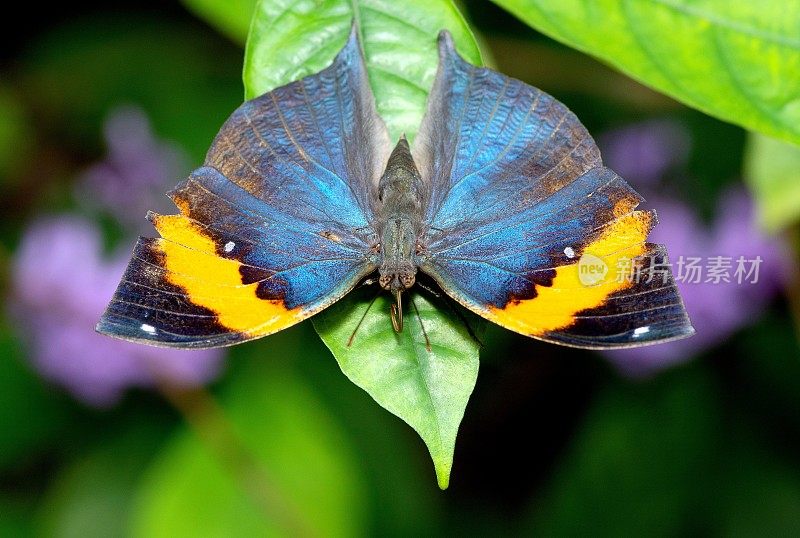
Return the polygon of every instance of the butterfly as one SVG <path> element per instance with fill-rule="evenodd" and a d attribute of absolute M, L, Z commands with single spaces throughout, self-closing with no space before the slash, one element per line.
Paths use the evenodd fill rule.
<path fill-rule="evenodd" d="M 557 344 L 587 348 L 618 348 L 686 337 L 694 333 L 668 267 L 665 247 L 646 242 L 657 217 L 654 212 L 635 209 L 643 200 L 618 174 L 603 166 L 596 143 L 572 112 L 551 96 L 527 84 L 463 60 L 446 30 L 438 35 L 439 64 L 423 121 L 412 146 L 403 136 L 394 146 L 376 109 L 357 32 L 353 32 L 329 68 L 245 102 L 225 122 L 208 151 L 204 164 L 168 194 L 180 212 L 172 215 L 147 214 L 161 237 L 139 238 L 124 276 L 96 329 L 103 334 L 143 343 L 184 348 L 222 347 L 275 333 L 322 311 L 364 281 L 376 282 L 393 297 L 391 317 L 395 330 L 402 331 L 402 295 L 414 286 L 419 272 L 431 277 L 448 296 L 477 314 L 512 331 Z M 640 278 L 616 278 L 611 268 L 627 263 Z"/>

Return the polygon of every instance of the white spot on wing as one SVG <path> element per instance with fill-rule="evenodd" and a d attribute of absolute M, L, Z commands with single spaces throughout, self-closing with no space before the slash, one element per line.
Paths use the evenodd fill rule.
<path fill-rule="evenodd" d="M 575 252 L 573 248 L 571 247 L 566 247 L 563 252 L 570 259 L 575 257 Z"/>
<path fill-rule="evenodd" d="M 156 333 L 156 329 L 153 325 L 143 323 L 140 327 L 141 330 L 149 334 L 154 334 Z"/>
<path fill-rule="evenodd" d="M 224 246 L 224 252 L 229 253 L 235 248 L 235 243 L 232 241 L 228 241 Z"/>
<path fill-rule="evenodd" d="M 633 333 L 633 337 L 637 337 L 647 333 L 651 330 L 649 326 L 642 326 L 644 327 L 639 327 L 635 329 Z"/>

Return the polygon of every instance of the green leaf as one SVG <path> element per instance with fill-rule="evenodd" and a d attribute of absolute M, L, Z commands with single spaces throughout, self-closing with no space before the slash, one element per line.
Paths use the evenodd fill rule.
<path fill-rule="evenodd" d="M 22 538 L 42 536 L 34 532 L 34 528 L 32 522 L 33 502 L 26 499 L 21 499 L 20 493 L 12 492 L 2 492 L 0 498 L 0 537 L 6 537 Z"/>
<path fill-rule="evenodd" d="M 244 78 L 247 98 L 251 98 L 289 82 L 320 71 L 330 63 L 344 44 L 354 18 L 358 21 L 371 85 L 376 98 L 378 110 L 395 140 L 403 133 L 413 138 L 424 114 L 427 97 L 438 65 L 436 38 L 440 30 L 446 28 L 452 33 L 459 52 L 469 61 L 480 65 L 481 57 L 472 33 L 450 0 L 413 0 L 400 2 L 384 0 L 325 0 L 321 2 L 276 0 L 261 0 L 257 6 L 245 55 Z M 407 310 L 407 330 L 398 337 L 391 328 L 387 298 L 379 298 L 365 317 L 353 346 L 347 348 L 346 343 L 367 307 L 363 295 L 355 292 L 315 318 L 315 327 L 349 378 L 366 390 L 378 403 L 410 424 L 426 442 L 433 459 L 440 487 L 447 488 L 457 430 L 477 375 L 478 345 L 463 326 L 462 320 L 445 306 L 438 309 L 419 295 L 415 296 L 431 342 L 431 353 L 419 343 L 419 326 L 412 311 Z"/>
<path fill-rule="evenodd" d="M 433 82 L 437 65 L 436 37 L 441 28 L 450 30 L 460 53 L 470 62 L 481 65 L 481 56 L 473 35 L 451 0 L 323 0 L 319 1 L 261 0 L 257 6 L 245 54 L 244 79 L 247 98 L 253 98 L 279 86 L 317 72 L 328 66 L 345 42 L 353 19 L 358 21 L 371 84 L 376 100 L 378 111 L 385 121 L 393 140 L 405 132 L 411 139 L 416 132 L 424 113 L 427 95 Z"/>
<path fill-rule="evenodd" d="M 181 536 L 357 536 L 365 534 L 365 500 L 360 468 L 347 438 L 323 404 L 286 362 L 286 358 L 298 360 L 303 352 L 303 342 L 293 336 L 301 331 L 290 331 L 235 351 L 233 358 L 239 369 L 229 383 L 220 408 L 209 402 L 193 406 L 188 416 L 195 429 L 180 431 L 155 461 L 141 484 L 133 520 L 132 535 L 150 538 Z"/>
<path fill-rule="evenodd" d="M 112 433 L 104 432 L 100 435 L 101 439 L 91 451 L 78 453 L 73 461 L 57 469 L 54 477 L 48 481 L 48 488 L 45 494 L 37 496 L 38 510 L 36 521 L 39 536 L 58 538 L 77 538 L 87 536 L 100 536 L 111 537 L 128 535 L 129 514 L 137 482 L 143 468 L 163 442 L 165 433 L 162 425 L 148 417 L 134 417 L 124 415 L 116 417 Z"/>
<path fill-rule="evenodd" d="M 33 134 L 26 112 L 14 93 L 4 86 L 0 86 L 0 187 L 8 187 L 5 183 L 11 174 L 17 171 L 31 155 L 33 143 Z"/>
<path fill-rule="evenodd" d="M 127 454 L 102 451 L 83 458 L 60 473 L 41 506 L 39 524 L 42 536 L 65 538 L 77 538 L 81 536 L 125 536 L 127 510 L 129 506 L 131 489 L 135 482 L 131 473 L 132 469 Z"/>
<path fill-rule="evenodd" d="M 644 384 L 614 383 L 601 391 L 559 465 L 552 472 L 551 484 L 536 497 L 530 526 L 521 534 L 535 536 L 671 536 L 691 534 L 682 526 L 700 499 L 698 478 L 710 475 L 713 460 L 723 449 L 714 442 L 720 427 L 719 388 L 707 372 L 693 365 L 659 377 Z M 723 480 L 711 482 L 718 486 Z"/>
<path fill-rule="evenodd" d="M 411 293 L 412 307 L 406 315 L 404 331 L 399 334 L 393 330 L 388 314 L 391 298 L 383 293 L 370 307 L 375 291 L 351 293 L 343 307 L 328 309 L 314 318 L 315 327 L 336 358 L 342 370 L 351 381 L 368 392 L 379 404 L 411 425 L 426 443 L 434 463 L 439 486 L 444 490 L 448 486 L 457 431 L 476 381 L 478 372 L 478 349 L 463 322 L 457 317 L 443 315 L 439 308 L 421 294 Z M 349 347 L 348 341 L 363 316 L 363 320 Z M 427 347 L 423 328 L 430 342 L 430 351 Z M 364 313 L 369 307 L 372 315 L 364 317 Z"/>
<path fill-rule="evenodd" d="M 0 424 L 9 425 L 0 429 L 0 470 L 5 471 L 23 466 L 33 457 L 50 446 L 63 430 L 69 416 L 68 409 L 63 400 L 32 371 L 30 364 L 26 363 L 24 349 L 4 320 L 0 320 Z"/>
<path fill-rule="evenodd" d="M 796 222 L 800 219 L 800 147 L 757 134 L 751 134 L 747 142 L 744 172 L 746 180 L 756 200 L 761 225 L 767 230 L 773 232 Z"/>
<path fill-rule="evenodd" d="M 492 0 L 531 26 L 550 37 L 601 59 L 641 82 L 715 117 L 795 143 L 800 142 L 800 3 L 781 0 L 763 0 L 756 2 L 720 0 L 595 0 Z"/>
<path fill-rule="evenodd" d="M 257 0 L 182 0 L 186 7 L 230 38 L 238 43 L 244 44 L 247 38 L 250 25 Z"/>

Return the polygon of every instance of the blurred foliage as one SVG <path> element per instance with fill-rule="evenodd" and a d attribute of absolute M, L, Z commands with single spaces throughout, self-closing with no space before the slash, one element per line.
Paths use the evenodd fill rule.
<path fill-rule="evenodd" d="M 800 220 L 800 147 L 761 135 L 753 133 L 748 139 L 745 161 L 744 175 L 757 203 L 761 222 L 768 231 L 776 231 Z"/>
<path fill-rule="evenodd" d="M 673 536 L 697 535 L 750 536 L 792 536 L 800 532 L 800 514 L 796 509 L 800 500 L 800 472 L 777 451 L 757 440 L 759 426 L 740 411 L 732 415 L 724 410 L 723 380 L 716 379 L 705 369 L 694 364 L 638 386 L 613 383 L 600 394 L 549 486 L 536 501 L 527 531 L 535 535 L 558 536 L 592 535 L 597 536 Z"/>
<path fill-rule="evenodd" d="M 24 502 L 9 496 L 3 495 L 0 499 L 0 536 L 11 538 L 34 536 L 33 523 L 30 513 L 31 509 Z"/>
<path fill-rule="evenodd" d="M 26 113 L 21 102 L 7 86 L 0 86 L 0 188 L 8 188 L 7 182 L 23 166 L 24 162 L 32 154 L 32 134 Z"/>
<path fill-rule="evenodd" d="M 124 536 L 128 534 L 131 505 L 136 487 L 148 463 L 163 442 L 164 427 L 156 422 L 146 422 L 140 419 L 132 419 L 127 422 L 126 427 L 112 434 L 100 444 L 79 455 L 62 468 L 54 479 L 37 512 L 37 529 L 40 535 L 67 538 L 77 538 L 85 536 Z"/>
<path fill-rule="evenodd" d="M 24 358 L 24 349 L 9 327 L 3 322 L 0 327 L 0 407 L 0 444 L 3 448 L 0 452 L 0 471 L 24 464 L 38 455 L 37 448 L 54 440 L 60 432 L 62 420 L 66 417 L 62 398 L 53 398 L 48 392 L 42 381 L 31 371 Z"/>
<path fill-rule="evenodd" d="M 108 111 L 116 105 L 135 103 L 150 115 L 155 129 L 161 137 L 180 143 L 196 162 L 200 162 L 220 125 L 241 100 L 239 77 L 241 58 L 232 48 L 221 46 L 217 38 L 199 35 L 188 26 L 133 17 L 123 19 L 96 18 L 65 26 L 47 35 L 28 54 L 23 80 L 28 100 L 35 102 L 38 115 L 58 130 L 54 134 L 81 148 L 99 146 L 97 131 Z"/>
<path fill-rule="evenodd" d="M 190 427 L 159 396 L 134 391 L 117 408 L 101 411 L 86 410 L 38 378 L 26 360 L 27 347 L 4 321 L 0 331 L 0 536 L 111 536 L 152 533 L 208 535 L 217 529 L 275 531 L 274 519 L 264 517 L 235 461 L 244 454 L 270 478 L 270 488 L 321 532 L 387 536 L 535 534 L 789 536 L 800 533 L 800 348 L 785 304 L 777 302 L 768 316 L 695 362 L 641 383 L 620 379 L 598 358 L 581 351 L 554 348 L 497 330 L 489 330 L 482 353 L 481 378 L 461 435 L 450 492 L 441 494 L 430 479 L 428 455 L 414 433 L 344 377 L 308 323 L 232 352 L 228 372 L 205 398 L 220 396 L 223 433 L 214 434 L 221 418 L 187 394 Z M 26 51 L 4 72 L 0 99 L 0 168 L 6 173 L 0 242 L 13 246 L 28 213 L 73 207 L 70 178 L 101 152 L 99 129 L 110 108 L 125 102 L 143 106 L 159 135 L 182 144 L 199 163 L 218 126 L 241 100 L 241 51 L 198 23 L 140 14 L 50 22 L 20 47 Z M 701 209 L 714 208 L 720 191 L 740 174 L 746 133 L 655 94 L 578 53 L 535 34 L 486 2 L 464 2 L 503 71 L 542 87 L 573 108 L 593 134 L 644 118 L 668 118 L 685 125 L 694 146 L 685 169 L 669 177 L 665 189 Z M 770 140 L 757 168 L 769 172 L 787 156 Z M 677 29 L 664 26 L 670 33 L 658 46 L 679 44 Z M 191 7 L 213 20 L 211 1 Z M 789 188 L 774 172 L 766 182 Z M 782 204 L 792 198 L 787 194 L 772 198 Z M 228 20 L 245 20 L 231 9 Z M 385 304 L 373 307 L 386 317 Z M 699 80 L 715 78 L 709 70 Z"/>
<path fill-rule="evenodd" d="M 185 5 L 198 16 L 206 20 L 234 41 L 242 45 L 246 42 L 253 14 L 258 0 L 182 0 Z"/>
<path fill-rule="evenodd" d="M 133 524 L 134 536 L 212 536 L 317 535 L 350 536 L 362 534 L 365 523 L 365 501 L 360 469 L 352 449 L 335 420 L 289 365 L 305 354 L 295 332 L 271 338 L 269 343 L 243 347 L 230 358 L 240 363 L 221 397 L 221 409 L 216 409 L 213 403 L 194 402 L 187 412 L 195 431 L 178 432 L 155 462 L 142 483 Z M 275 359 L 269 362 L 262 360 L 267 348 Z"/>
<path fill-rule="evenodd" d="M 395 4 L 367 1 L 353 3 L 341 0 L 290 5 L 274 0 L 261 0 L 258 4 L 247 46 L 244 74 L 246 94 L 253 97 L 326 67 L 345 43 L 355 16 L 359 22 L 359 36 L 364 50 L 368 73 L 379 112 L 394 140 L 404 133 L 413 137 L 425 111 L 427 93 L 432 85 L 438 59 L 436 37 L 440 28 L 450 29 L 460 51 L 474 63 L 481 64 L 477 44 L 460 14 L 449 0 L 418 1 Z M 413 342 L 394 336 L 386 298 L 382 298 L 369 309 L 369 300 L 352 293 L 325 311 L 315 326 L 348 377 L 371 394 L 377 402 L 406 421 L 419 432 L 431 452 L 439 485 L 444 489 L 448 486 L 457 430 L 477 376 L 478 344 L 468 331 L 458 328 L 462 323 L 452 308 L 434 307 L 418 293 L 412 297 L 421 307 L 433 352 L 425 351 L 422 333 L 414 335 Z M 354 327 L 364 315 L 355 346 L 346 345 Z M 413 314 L 407 305 L 407 316 L 411 322 Z M 280 28 L 272 23 L 281 20 Z"/>
<path fill-rule="evenodd" d="M 546 35 L 608 62 L 634 78 L 691 106 L 725 120 L 796 143 L 800 143 L 800 42 L 797 31 L 800 26 L 800 4 L 783 0 L 748 2 L 674 0 L 651 2 L 563 0 L 559 2 L 540 0 L 493 0 Z"/>
<path fill-rule="evenodd" d="M 704 372 L 682 371 L 665 376 L 653 383 L 642 386 L 611 386 L 599 395 L 558 472 L 553 477 L 553 484 L 534 511 L 532 531 L 533 535 L 568 536 L 591 534 L 597 536 L 638 536 L 647 535 L 676 536 L 695 530 L 688 524 L 698 500 L 697 477 L 708 470 L 715 458 L 714 433 L 719 426 L 717 391 Z"/>

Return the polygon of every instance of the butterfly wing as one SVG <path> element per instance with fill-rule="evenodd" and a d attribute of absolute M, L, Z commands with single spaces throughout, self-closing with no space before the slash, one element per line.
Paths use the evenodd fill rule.
<path fill-rule="evenodd" d="M 635 210 L 642 199 L 622 178 L 602 165 L 599 151 L 588 132 L 564 105 L 537 89 L 493 71 L 468 64 L 458 55 L 448 34 L 440 34 L 440 63 L 424 120 L 413 149 L 427 189 L 420 269 L 434 277 L 447 294 L 478 314 L 515 332 L 566 345 L 593 348 L 623 347 L 689 336 L 693 331 L 668 268 L 664 246 L 647 243 L 647 235 L 656 221 L 654 212 Z"/>
<path fill-rule="evenodd" d="M 169 194 L 181 212 L 176 215 L 149 215 L 161 238 L 140 238 L 121 283 L 96 330 L 120 338 L 173 347 L 210 347 L 227 345 L 273 333 L 311 316 L 346 294 L 359 280 L 376 268 L 370 249 L 376 239 L 372 227 L 375 186 L 390 149 L 388 134 L 376 111 L 358 41 L 354 32 L 329 68 L 245 103 L 227 120 L 211 146 L 204 165 Z"/>

